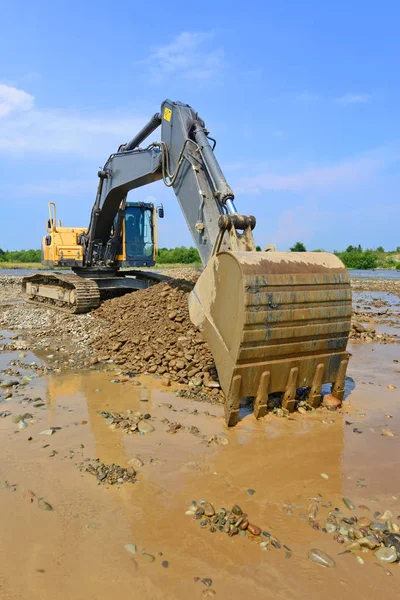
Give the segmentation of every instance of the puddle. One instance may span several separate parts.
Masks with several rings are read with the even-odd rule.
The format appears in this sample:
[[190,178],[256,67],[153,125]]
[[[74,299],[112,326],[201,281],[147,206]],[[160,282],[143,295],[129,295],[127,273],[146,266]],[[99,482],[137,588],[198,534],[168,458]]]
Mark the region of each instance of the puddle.
[[[114,371],[50,374],[33,380],[16,396],[0,405],[15,414],[29,412],[35,418],[21,431],[10,416],[0,419],[1,460],[0,479],[16,485],[16,491],[0,488],[0,504],[2,516],[0,598],[29,600],[104,600],[117,595],[144,600],[202,598],[205,586],[193,578],[210,578],[217,598],[240,598],[317,599],[324,597],[351,599],[371,597],[371,590],[388,598],[397,598],[399,564],[388,566],[394,577],[388,577],[371,554],[365,555],[366,565],[358,565],[353,555],[337,555],[344,549],[328,535],[311,528],[298,514],[306,512],[310,497],[320,497],[345,511],[341,497],[349,496],[356,505],[366,504],[372,511],[390,509],[396,517],[400,512],[398,465],[400,446],[400,372],[393,360],[399,355],[398,345],[352,345],[353,357],[349,368],[348,393],[342,413],[319,412],[282,419],[269,415],[258,422],[249,414],[232,431],[225,428],[222,407],[176,397],[171,389],[161,387],[160,381],[149,377],[132,378],[125,383],[112,383]],[[292,557],[286,560],[284,550],[263,551],[248,539],[210,532],[184,513],[191,501],[206,498],[217,507],[238,504],[251,516],[251,521],[273,534],[291,549]],[[112,486],[99,485],[96,478],[76,467],[87,458],[128,467],[130,460],[138,455],[145,465],[137,469],[137,483]],[[98,411],[149,412],[154,433],[128,435],[119,429],[110,429]],[[336,569],[323,569],[306,560],[310,547],[323,549],[336,560]],[[25,494],[27,489],[51,504],[54,511],[43,511]],[[183,429],[172,435],[164,419],[181,423]],[[220,433],[229,441],[225,446],[206,441]],[[287,501],[305,507],[288,514],[283,510]],[[30,397],[42,398],[45,406],[34,409]],[[131,555],[123,546],[136,543],[139,554]],[[52,436],[40,435],[42,430],[61,426]],[[5,366],[14,354],[2,353],[0,359]],[[380,430],[389,426],[395,437],[383,436]],[[154,555],[155,562],[147,563],[141,551]],[[200,436],[189,433],[192,426],[199,429]],[[356,485],[361,476],[366,487]],[[398,387],[389,391],[387,383]],[[168,568],[160,564],[166,559]]]

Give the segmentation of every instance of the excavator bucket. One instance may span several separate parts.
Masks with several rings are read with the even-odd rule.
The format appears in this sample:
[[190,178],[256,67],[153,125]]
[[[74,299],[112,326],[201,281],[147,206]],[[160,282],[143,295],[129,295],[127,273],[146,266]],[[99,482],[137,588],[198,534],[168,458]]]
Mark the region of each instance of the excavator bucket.
[[269,393],[282,392],[282,407],[294,411],[297,388],[308,388],[308,402],[315,407],[320,404],[322,384],[333,383],[332,392],[339,400],[343,398],[345,377],[349,356],[346,350],[351,321],[351,292],[348,272],[336,256],[328,253],[258,252],[227,252],[213,255],[189,297],[190,320],[201,330],[213,353],[222,389],[226,396],[225,415],[227,426],[233,426],[238,422],[240,399],[254,396],[254,413],[258,419],[266,414]]

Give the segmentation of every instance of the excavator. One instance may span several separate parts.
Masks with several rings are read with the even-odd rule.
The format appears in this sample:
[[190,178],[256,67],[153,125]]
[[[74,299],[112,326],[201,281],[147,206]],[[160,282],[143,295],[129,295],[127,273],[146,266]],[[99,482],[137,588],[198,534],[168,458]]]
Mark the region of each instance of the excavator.
[[[257,223],[254,216],[239,214],[233,193],[214,154],[216,144],[199,115],[187,104],[165,100],[160,109],[131,141],[119,146],[98,173],[98,188],[87,229],[62,227],[56,218],[55,205],[51,207],[46,236],[42,241],[43,264],[70,267],[73,273],[43,273],[23,278],[23,293],[28,301],[78,313],[86,312],[98,306],[103,297],[150,286],[161,278],[157,274],[140,269],[124,271],[120,268],[154,266],[157,242],[157,216],[163,217],[163,207],[155,208],[152,204],[127,202],[128,192],[159,180],[174,191],[205,269],[189,295],[189,313],[193,324],[200,329],[212,352],[225,398],[225,419],[228,426],[238,424],[241,399],[253,397],[255,418],[266,415],[269,394],[281,392],[283,408],[293,412],[299,388],[313,407],[320,405],[323,384],[332,384],[331,393],[342,400],[349,355],[346,349],[351,323],[351,295],[349,274],[337,256],[324,252],[279,252],[271,245],[257,252],[252,233]],[[161,130],[160,140],[140,146],[159,126]]]

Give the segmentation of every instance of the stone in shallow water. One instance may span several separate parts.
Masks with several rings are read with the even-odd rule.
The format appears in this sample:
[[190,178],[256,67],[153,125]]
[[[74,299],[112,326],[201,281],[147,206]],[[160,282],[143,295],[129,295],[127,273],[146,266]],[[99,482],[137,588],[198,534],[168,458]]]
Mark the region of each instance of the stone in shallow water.
[[310,560],[321,566],[330,568],[336,566],[335,562],[328,554],[321,550],[317,549],[310,549],[308,556],[309,560]]
[[350,499],[346,497],[343,497],[343,501],[346,506],[349,510],[355,510],[355,506],[354,505]]
[[147,421],[149,420],[140,420],[138,424],[138,430],[142,433],[148,433],[153,432],[155,428]]
[[388,529],[387,524],[376,521],[375,521],[371,523],[370,528],[373,531],[377,531],[384,532],[388,531]]
[[380,547],[379,549],[375,551],[375,557],[381,562],[387,564],[392,563],[396,561],[398,557],[396,550],[394,547]]
[[136,554],[137,552],[137,547],[136,545],[132,543],[129,543],[124,546],[124,547],[127,551],[133,554]]

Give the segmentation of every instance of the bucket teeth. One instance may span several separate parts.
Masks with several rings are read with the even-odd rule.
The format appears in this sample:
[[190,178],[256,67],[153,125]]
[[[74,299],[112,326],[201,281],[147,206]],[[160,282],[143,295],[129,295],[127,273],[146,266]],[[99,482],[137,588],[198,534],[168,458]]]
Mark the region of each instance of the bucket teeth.
[[332,395],[333,395],[340,400],[343,400],[345,385],[345,379],[348,363],[348,357],[347,359],[342,360],[340,364],[337,376],[332,386]]
[[317,408],[320,404],[321,400],[322,385],[325,366],[324,367],[324,363],[320,363],[316,368],[312,384],[307,397],[308,404],[310,404],[313,408]]
[[290,412],[290,413],[294,411],[295,405],[295,401],[296,393],[298,386],[298,380],[299,370],[296,366],[290,369],[289,376],[284,395],[282,401],[282,407]]
[[264,371],[261,375],[259,384],[257,390],[257,394],[255,398],[254,405],[254,415],[257,419],[262,417],[266,415],[267,409],[268,397],[269,391],[270,375],[270,371]]

